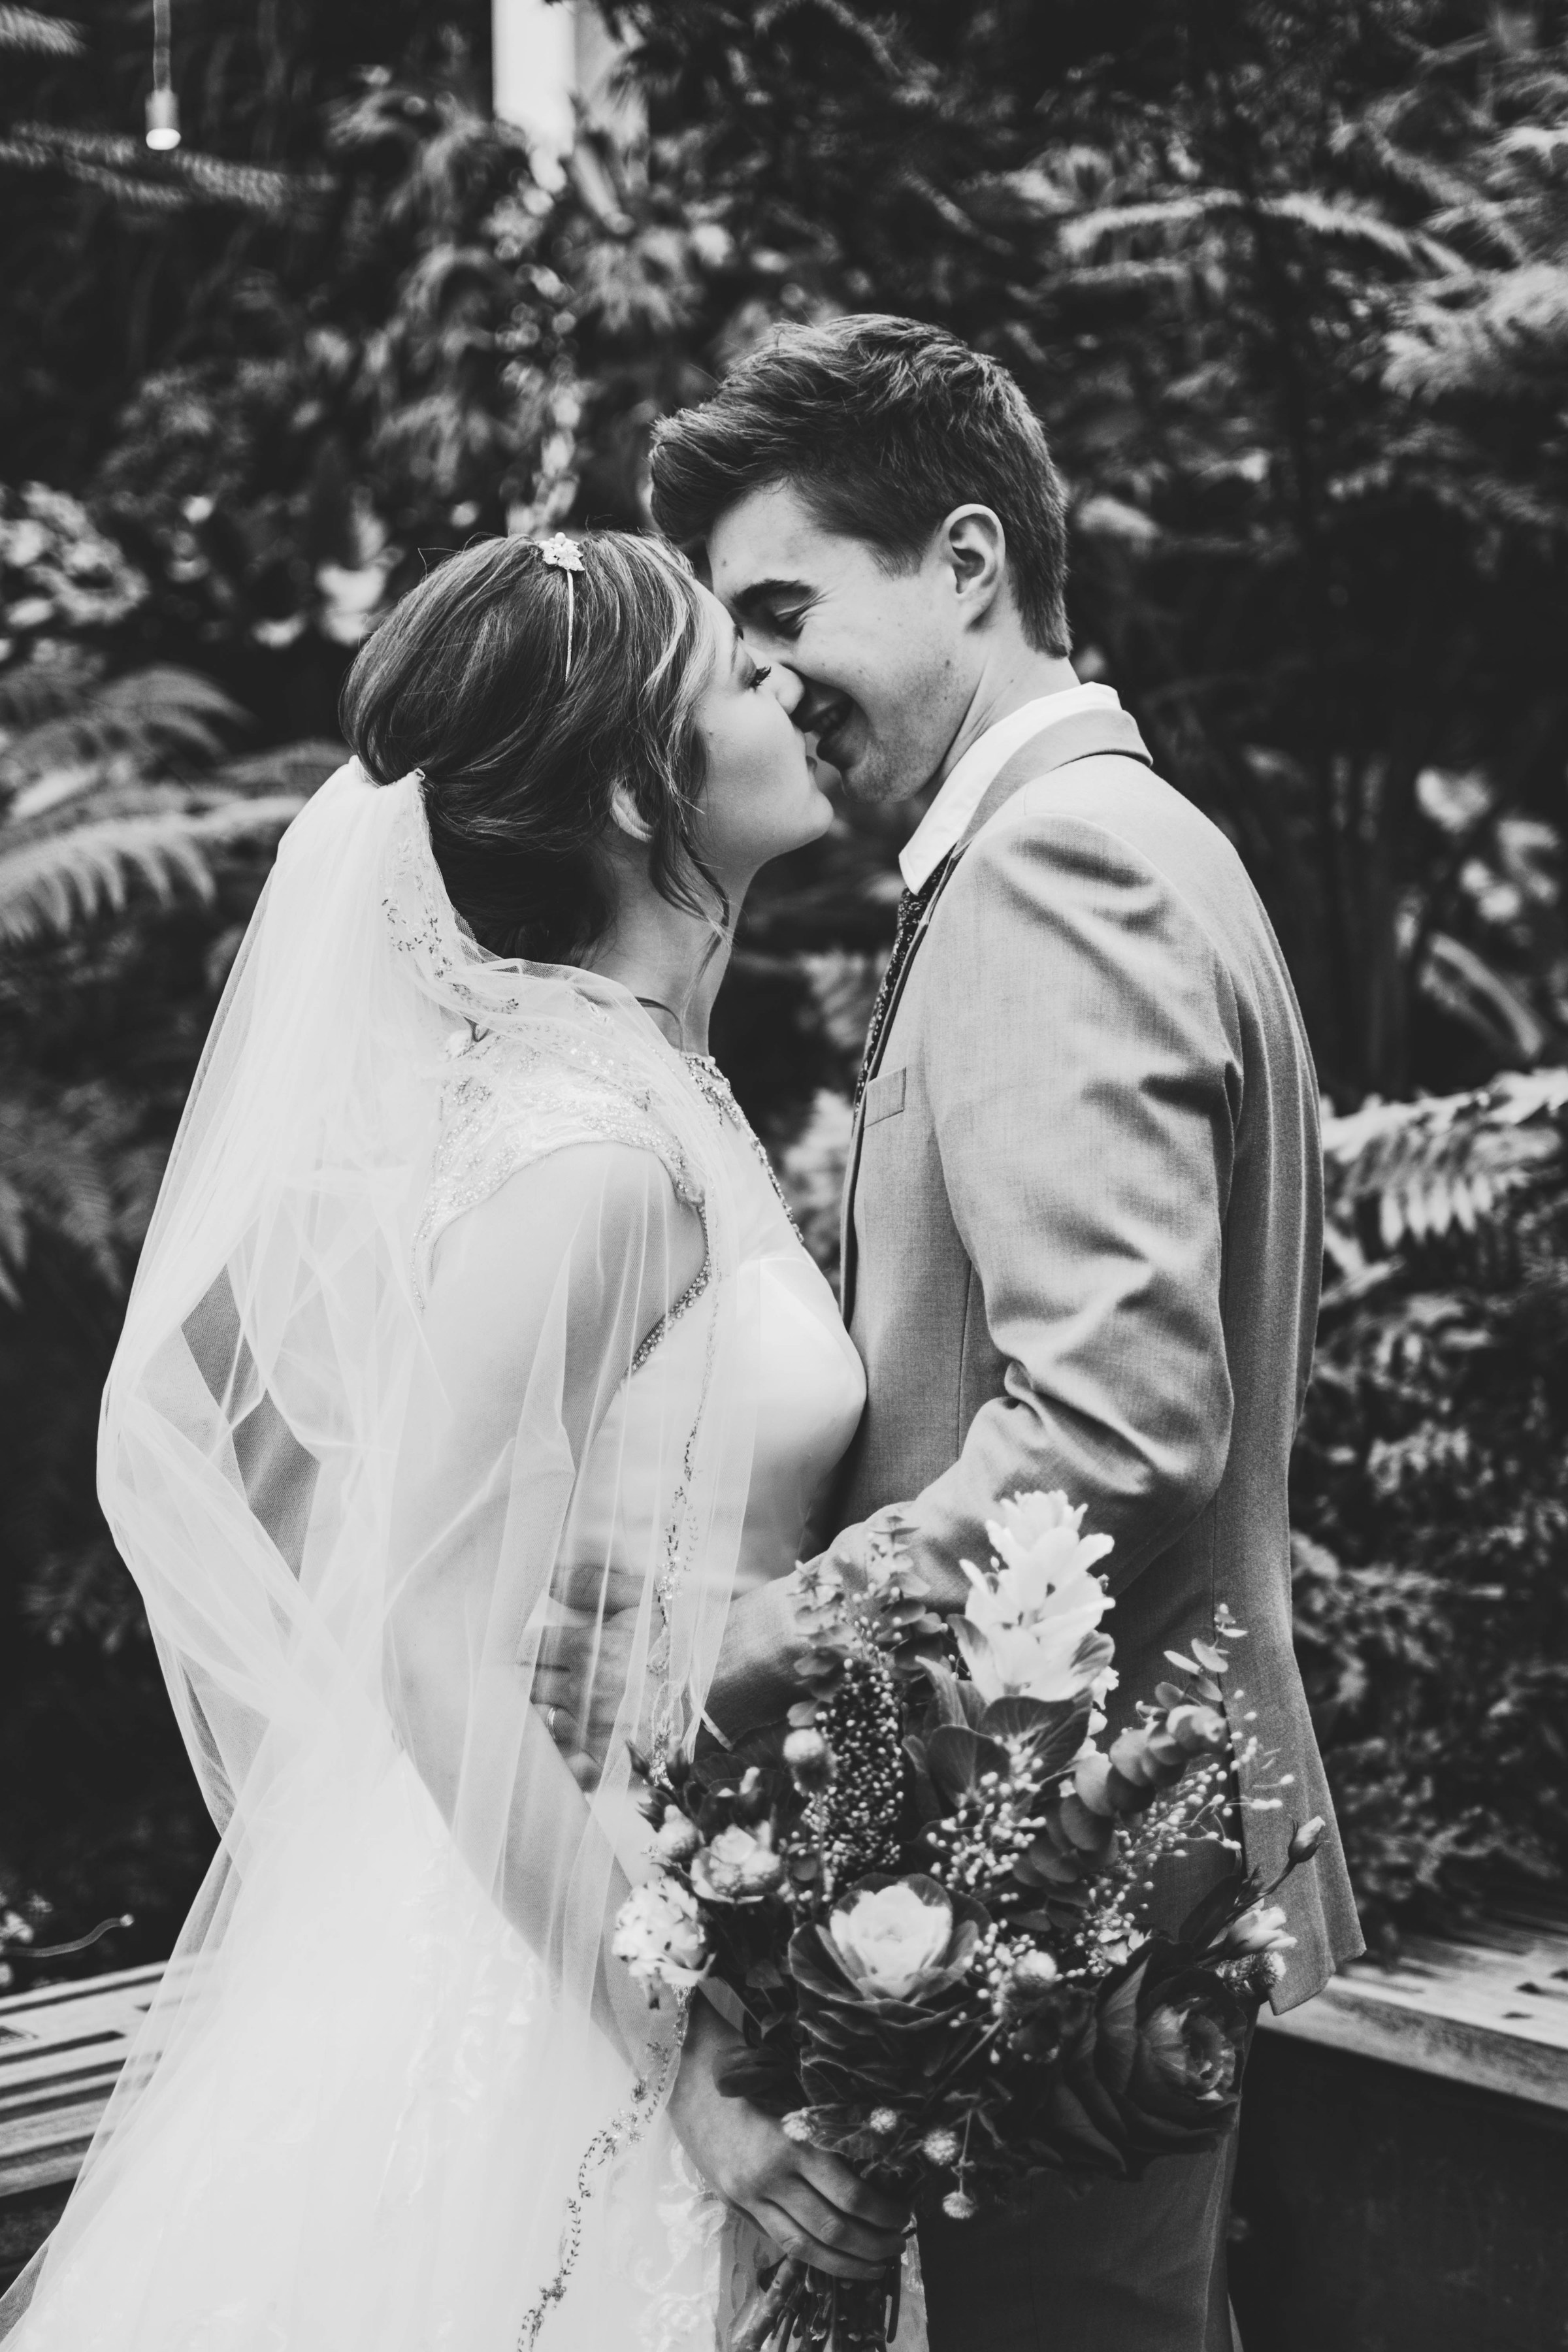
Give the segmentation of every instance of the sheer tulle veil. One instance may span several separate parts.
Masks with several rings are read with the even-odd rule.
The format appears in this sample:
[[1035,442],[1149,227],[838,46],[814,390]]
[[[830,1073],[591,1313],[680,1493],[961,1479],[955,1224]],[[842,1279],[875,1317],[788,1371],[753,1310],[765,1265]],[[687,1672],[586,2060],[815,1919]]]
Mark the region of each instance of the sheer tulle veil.
[[[679,2015],[650,2007],[609,1955],[610,1923],[643,1854],[629,1751],[693,1738],[730,1599],[752,1452],[756,1338],[735,1281],[737,1209],[710,1108],[633,998],[586,972],[490,958],[458,923],[431,855],[419,776],[376,787],[353,761],[325,784],[289,829],[225,993],[167,1171],[102,1405],[99,1485],[110,1528],[140,1589],[187,1749],[221,1834],[220,1850],[61,2225],[0,2316],[17,2346],[412,2347],[592,2344],[639,2196],[679,2052]],[[529,1699],[541,1634],[558,1612],[563,1564],[576,1610],[635,1612],[631,1660],[595,1787],[584,1793]],[[617,1464],[600,1442],[616,1392],[679,1321],[689,1377],[670,1381],[653,1463]],[[615,1484],[635,1478],[658,1508],[617,1516]],[[598,2210],[606,2211],[603,2275],[582,2279]],[[625,1528],[644,1523],[644,1554],[628,1580]],[[266,2326],[223,2325],[249,2294]],[[603,1528],[621,1525],[615,1593]]]

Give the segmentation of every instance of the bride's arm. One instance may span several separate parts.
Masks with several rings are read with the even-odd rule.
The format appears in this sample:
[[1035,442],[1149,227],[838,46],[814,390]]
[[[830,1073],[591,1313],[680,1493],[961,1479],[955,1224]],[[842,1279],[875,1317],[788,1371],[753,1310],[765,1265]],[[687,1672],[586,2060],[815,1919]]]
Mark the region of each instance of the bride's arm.
[[[438,1244],[425,1317],[423,1356],[405,1414],[395,1498],[387,1648],[392,1699],[405,1746],[476,1874],[524,1939],[589,1995],[599,2021],[632,2050],[647,2040],[647,2000],[607,1951],[609,1927],[626,1887],[611,1849],[533,1704],[531,1654],[578,1470],[642,1340],[700,1274],[706,1248],[700,1217],[678,1201],[662,1166],[650,1152],[610,1143],[566,1147],[520,1172],[450,1226]],[[595,1672],[640,1678],[647,1650],[647,1609],[641,1642],[605,1643]]]

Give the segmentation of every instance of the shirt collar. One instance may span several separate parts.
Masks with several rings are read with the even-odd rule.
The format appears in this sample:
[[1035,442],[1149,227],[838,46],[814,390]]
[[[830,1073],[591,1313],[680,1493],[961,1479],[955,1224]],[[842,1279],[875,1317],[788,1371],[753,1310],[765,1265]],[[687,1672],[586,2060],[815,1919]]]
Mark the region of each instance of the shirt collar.
[[991,783],[1016,751],[1047,728],[1067,718],[1093,710],[1121,709],[1120,698],[1110,687],[1087,682],[1034,699],[986,729],[964,752],[940,787],[900,855],[899,862],[906,887],[918,892],[957,845]]

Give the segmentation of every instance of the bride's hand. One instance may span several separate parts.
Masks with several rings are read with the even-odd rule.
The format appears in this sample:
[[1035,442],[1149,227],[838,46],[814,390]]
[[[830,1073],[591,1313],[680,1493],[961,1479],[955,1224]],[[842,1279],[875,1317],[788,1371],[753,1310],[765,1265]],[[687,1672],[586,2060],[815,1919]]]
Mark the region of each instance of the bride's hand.
[[743,2210],[781,2252],[840,2278],[870,2281],[881,2276],[900,2255],[910,2213],[900,2200],[863,2181],[839,2158],[791,2142],[777,2121],[743,2099],[722,2096],[713,2079],[717,2061],[741,2039],[700,1997],[695,2000],[680,2069],[668,2107],[672,2126],[706,2180],[728,2201]]

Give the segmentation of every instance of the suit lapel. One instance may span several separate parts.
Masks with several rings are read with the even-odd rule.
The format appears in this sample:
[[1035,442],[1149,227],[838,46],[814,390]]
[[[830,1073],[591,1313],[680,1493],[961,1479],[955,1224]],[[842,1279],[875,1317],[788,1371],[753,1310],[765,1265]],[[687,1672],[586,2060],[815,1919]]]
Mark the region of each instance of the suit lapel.
[[1068,764],[1090,757],[1115,754],[1152,765],[1151,757],[1132,718],[1121,709],[1088,711],[1056,722],[1021,746],[992,781],[963,833],[954,855],[954,863],[997,811],[1024,785]]
[[[964,852],[985,824],[1024,784],[1084,758],[1114,754],[1152,763],[1134,720],[1122,709],[1107,709],[1081,713],[1047,724],[1016,751],[989,784],[952,853],[919,924],[888,1006],[867,1079],[868,1092],[884,1059],[899,1006],[913,966],[942,898]],[[865,1094],[855,1115],[842,1200],[840,1289],[843,1318],[847,1325],[853,1308],[855,1264],[853,1209],[864,1129]]]

